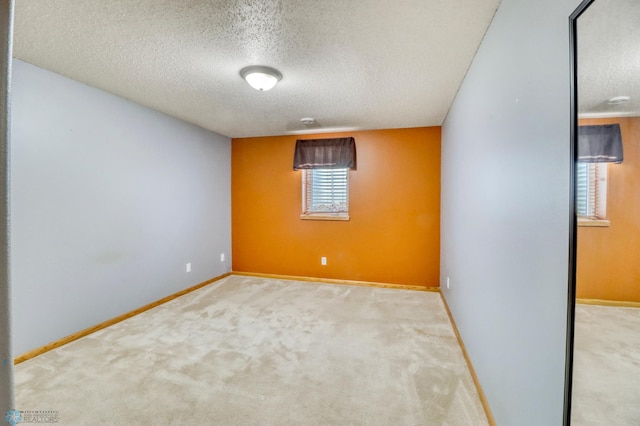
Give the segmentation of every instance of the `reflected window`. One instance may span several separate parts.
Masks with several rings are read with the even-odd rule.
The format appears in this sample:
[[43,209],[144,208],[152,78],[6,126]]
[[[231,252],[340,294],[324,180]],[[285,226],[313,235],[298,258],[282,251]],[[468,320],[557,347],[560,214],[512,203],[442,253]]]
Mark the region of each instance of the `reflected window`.
[[590,163],[578,162],[576,175],[577,185],[576,203],[578,216],[591,219],[606,219],[606,204],[607,182],[607,163]]

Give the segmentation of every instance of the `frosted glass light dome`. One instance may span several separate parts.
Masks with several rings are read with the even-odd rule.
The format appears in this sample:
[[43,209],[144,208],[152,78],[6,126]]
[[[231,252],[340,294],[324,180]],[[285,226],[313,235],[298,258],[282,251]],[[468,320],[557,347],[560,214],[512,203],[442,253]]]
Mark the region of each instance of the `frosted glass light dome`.
[[267,91],[273,88],[282,77],[282,74],[278,71],[272,68],[264,66],[251,66],[243,68],[240,72],[240,75],[255,89],[261,91]]

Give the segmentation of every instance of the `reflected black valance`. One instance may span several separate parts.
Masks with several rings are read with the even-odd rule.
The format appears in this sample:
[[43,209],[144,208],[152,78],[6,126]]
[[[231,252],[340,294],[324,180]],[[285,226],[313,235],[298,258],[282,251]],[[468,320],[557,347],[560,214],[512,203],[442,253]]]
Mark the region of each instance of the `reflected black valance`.
[[609,162],[619,163],[623,161],[623,153],[621,133],[619,124],[611,124],[609,125],[591,125],[578,127],[578,161],[590,163]]
[[294,170],[307,169],[330,168],[343,168],[356,169],[356,156],[355,141],[352,136],[347,138],[318,139],[298,140],[296,142],[293,166]]

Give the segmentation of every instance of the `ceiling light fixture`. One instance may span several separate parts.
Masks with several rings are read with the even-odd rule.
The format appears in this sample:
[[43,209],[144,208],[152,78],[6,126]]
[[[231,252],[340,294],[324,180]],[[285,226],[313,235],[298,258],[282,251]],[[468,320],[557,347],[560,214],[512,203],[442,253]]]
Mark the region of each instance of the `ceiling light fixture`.
[[259,91],[266,91],[272,89],[278,81],[282,79],[282,74],[274,68],[263,66],[249,66],[242,69],[240,72],[241,77],[245,79],[250,86]]
[[316,123],[316,121],[315,119],[310,117],[306,117],[301,119],[302,124],[306,126],[310,126]]
[[616,105],[624,103],[629,101],[630,100],[630,96],[616,96],[614,97],[610,98],[606,101],[610,105]]

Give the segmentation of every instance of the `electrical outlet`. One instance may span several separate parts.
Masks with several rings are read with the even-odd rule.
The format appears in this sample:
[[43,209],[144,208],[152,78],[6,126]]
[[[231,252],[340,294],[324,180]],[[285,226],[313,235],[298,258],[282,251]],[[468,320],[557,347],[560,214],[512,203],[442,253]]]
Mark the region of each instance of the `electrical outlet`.
[[187,263],[186,266],[186,271],[187,273],[191,272],[191,263]]
[[448,276],[446,280],[446,286],[448,290],[450,287],[450,279]]
[[225,260],[225,255],[226,254],[222,253],[220,255],[220,262],[224,262]]
[[326,266],[327,264],[327,258],[325,257],[321,257],[321,265],[322,265]]

